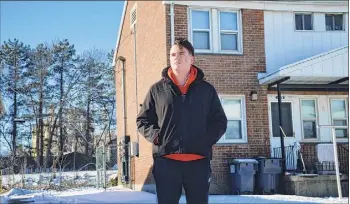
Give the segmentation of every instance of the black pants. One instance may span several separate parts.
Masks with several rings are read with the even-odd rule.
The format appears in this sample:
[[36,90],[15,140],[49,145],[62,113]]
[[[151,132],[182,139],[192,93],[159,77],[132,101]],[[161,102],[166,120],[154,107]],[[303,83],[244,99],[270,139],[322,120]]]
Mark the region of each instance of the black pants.
[[178,204],[182,193],[182,185],[184,188],[186,196],[186,200],[188,204],[195,204],[208,203],[209,191],[210,178],[211,174],[210,161],[209,159],[204,159],[186,162],[173,160],[165,158],[156,158],[154,161],[153,174],[156,184],[158,204]]

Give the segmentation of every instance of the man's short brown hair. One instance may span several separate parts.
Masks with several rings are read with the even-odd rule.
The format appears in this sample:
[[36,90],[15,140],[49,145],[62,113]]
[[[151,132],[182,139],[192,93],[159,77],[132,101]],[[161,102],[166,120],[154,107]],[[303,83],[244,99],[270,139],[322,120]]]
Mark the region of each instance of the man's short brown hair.
[[186,48],[191,55],[194,56],[194,49],[191,43],[185,38],[176,38],[174,44],[175,45],[179,46],[180,49],[184,48],[182,47]]

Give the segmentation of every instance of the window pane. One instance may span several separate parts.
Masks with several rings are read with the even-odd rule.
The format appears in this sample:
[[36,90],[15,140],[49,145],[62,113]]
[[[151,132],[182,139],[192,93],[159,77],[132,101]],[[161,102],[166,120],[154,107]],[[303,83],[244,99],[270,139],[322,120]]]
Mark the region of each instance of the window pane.
[[333,120],[333,125],[338,126],[347,126],[347,121],[345,120]]
[[335,30],[343,30],[343,15],[334,15],[335,25]]
[[237,50],[237,35],[235,34],[221,34],[221,50]]
[[223,108],[227,117],[227,118],[231,119],[236,118],[241,118],[241,104],[240,100],[234,99],[224,99],[222,103]]
[[348,130],[346,129],[335,129],[335,131],[336,137],[343,138],[347,138],[348,136]]
[[302,117],[305,118],[316,118],[315,103],[315,101],[313,100],[303,100],[301,101],[302,105]]
[[304,15],[304,30],[310,30],[314,29],[312,27],[312,15]]
[[193,34],[193,40],[194,48],[197,49],[210,49],[209,32],[199,31],[194,31]]
[[295,17],[296,30],[303,30],[302,19],[302,15],[300,14],[296,14]]
[[209,11],[192,11],[192,28],[195,29],[208,29],[210,28],[209,19]]
[[223,30],[237,30],[237,13],[225,12],[220,12],[220,29]]
[[326,30],[334,30],[333,25],[333,15],[325,15],[326,25]]
[[345,100],[332,100],[331,103],[332,118],[346,118],[346,117]]
[[230,120],[227,125],[227,129],[225,133],[225,139],[242,139],[241,128],[241,121],[234,120]]
[[[283,103],[283,101],[281,105],[282,107],[282,127],[287,137],[288,136],[293,136],[292,116],[291,107],[291,103]],[[278,103],[274,102],[271,104],[272,126],[272,129],[273,133],[272,133],[274,137],[279,137],[280,135],[279,121],[278,108]]]
[[317,137],[316,130],[316,122],[314,121],[303,121],[304,138],[306,139],[309,138],[315,138]]

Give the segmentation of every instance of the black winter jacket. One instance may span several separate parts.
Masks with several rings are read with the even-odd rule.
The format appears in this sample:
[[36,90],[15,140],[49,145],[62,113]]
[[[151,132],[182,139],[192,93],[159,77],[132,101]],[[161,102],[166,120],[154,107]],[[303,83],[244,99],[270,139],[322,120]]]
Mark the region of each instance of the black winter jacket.
[[[186,94],[182,95],[181,91],[172,81],[168,76],[168,72],[169,66],[162,71],[162,79],[153,85],[146,96],[137,118],[137,123],[138,131],[149,141],[153,143],[153,158],[173,153],[178,153],[197,154],[211,159],[212,147],[221,137],[225,133],[227,126],[227,119],[216,91],[212,85],[204,80],[204,74],[202,70],[198,68],[196,79],[190,85]],[[158,137],[158,145],[154,144],[155,137]]]

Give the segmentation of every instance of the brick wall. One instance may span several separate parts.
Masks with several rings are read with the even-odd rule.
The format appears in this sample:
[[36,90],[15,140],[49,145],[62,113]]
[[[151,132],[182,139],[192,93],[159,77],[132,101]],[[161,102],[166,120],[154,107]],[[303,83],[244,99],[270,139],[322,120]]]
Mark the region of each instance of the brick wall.
[[[117,56],[124,56],[126,59],[125,77],[126,103],[126,120],[127,126],[126,131],[126,135],[130,135],[132,141],[138,141],[138,137],[136,123],[136,118],[139,106],[143,101],[148,90],[151,85],[161,78],[161,69],[166,66],[166,31],[165,24],[166,18],[165,7],[161,1],[145,2],[147,1],[128,1],[124,23],[121,35],[119,48]],[[151,172],[152,166],[152,151],[151,144],[145,140],[143,136],[139,134],[139,151],[140,153],[138,158],[133,158],[131,164],[132,184],[135,189],[148,191],[153,188],[153,180]],[[122,114],[123,110],[122,106],[121,63],[118,62],[115,68],[117,72],[116,81],[117,107],[117,134],[119,138],[123,135],[123,118]],[[136,43],[136,50],[137,60],[136,64],[137,70],[137,98],[136,93],[134,57],[134,35],[131,31],[130,24],[130,11],[136,3],[137,5]],[[119,161],[119,169],[123,169],[122,168]]]
[[[259,156],[269,156],[270,149],[267,94],[277,94],[273,91],[267,91],[266,87],[260,86],[257,79],[257,73],[266,71],[265,65],[264,40],[264,16],[263,11],[242,9],[243,55],[196,54],[195,64],[204,70],[206,80],[215,86],[219,94],[230,95],[245,95],[245,101],[247,126],[248,144],[218,144],[214,146],[212,165],[213,172],[210,193],[215,194],[222,194],[229,193],[229,169],[226,161],[231,158],[243,158]],[[131,141],[137,141],[138,139],[135,122],[139,104],[141,104],[149,87],[161,77],[161,70],[169,64],[169,51],[171,46],[170,21],[170,6],[157,2],[129,1],[128,4],[117,55],[126,57],[126,119],[127,123],[126,134],[131,136]],[[140,156],[131,160],[133,188],[149,191],[154,191],[153,179],[151,175],[152,164],[151,145],[139,134],[139,148]],[[187,6],[175,5],[175,37],[188,37],[187,12]],[[137,4],[138,13],[137,28],[137,82],[138,88],[136,97],[133,35],[130,29],[129,19],[130,11],[134,4]],[[117,63],[115,68],[117,72],[116,80],[117,96],[117,106],[118,136],[122,136],[123,124],[122,111],[121,78],[121,63]],[[250,101],[250,93],[253,89],[258,92],[258,101]],[[345,94],[341,93],[302,92],[303,95],[324,94]],[[310,153],[314,155],[315,146],[309,145]],[[289,94],[301,94],[301,92],[285,92]]]
[[[243,55],[196,54],[194,63],[204,71],[206,80],[213,84],[217,90],[219,94],[232,95],[245,95],[246,107],[248,144],[218,144],[214,146],[213,154],[212,167],[213,172],[210,192],[213,194],[222,194],[229,193],[229,180],[228,176],[229,170],[228,165],[226,161],[231,158],[244,158],[264,155],[268,157],[270,149],[268,122],[267,89],[258,85],[257,72],[265,72],[264,33],[264,16],[263,11],[253,10],[242,10],[243,36]],[[188,37],[187,10],[186,6],[175,5],[174,11],[175,13],[175,37]],[[170,17],[167,17],[167,56],[167,62],[169,65],[169,51],[171,46],[170,37]],[[254,90],[258,91],[258,101],[250,101],[250,93]],[[166,5],[167,12],[170,12],[170,6]]]

